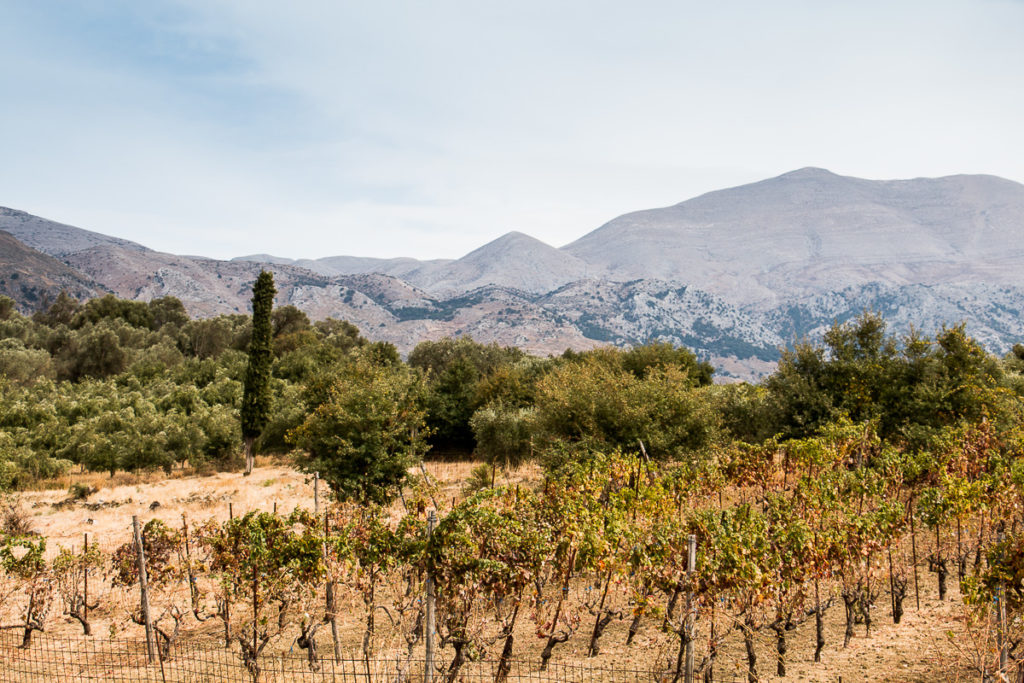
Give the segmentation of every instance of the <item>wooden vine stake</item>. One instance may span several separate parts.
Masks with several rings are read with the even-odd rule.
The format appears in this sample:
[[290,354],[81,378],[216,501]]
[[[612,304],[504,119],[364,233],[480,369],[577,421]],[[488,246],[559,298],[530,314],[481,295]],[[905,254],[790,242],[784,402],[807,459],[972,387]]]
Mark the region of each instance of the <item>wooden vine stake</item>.
[[88,612],[89,608],[88,595],[88,577],[89,573],[88,558],[89,543],[88,538],[88,533],[83,533],[83,559],[82,563],[83,573],[83,628],[86,634],[90,636],[90,629],[88,623]]
[[[425,620],[425,638],[424,683],[432,683],[433,668],[435,629],[435,599],[433,579],[428,570],[425,582],[426,595]],[[429,510],[427,524],[427,531],[428,543],[435,528],[437,518],[435,510]]]
[[148,659],[151,664],[156,662],[156,651],[154,634],[149,605],[148,588],[148,582],[141,531],[137,515],[133,515],[133,529],[139,578],[141,599],[141,608],[145,626],[146,640]]
[[912,495],[909,504],[910,510],[911,536],[912,546],[912,558],[914,578],[915,598],[916,608],[920,611],[919,577],[918,579],[918,561],[916,543],[916,532],[915,519],[916,515],[913,506],[914,500]]
[[[998,615],[997,638],[997,644],[999,652],[999,671],[1001,675],[1006,676],[1008,664],[1008,650],[1006,634],[1006,624],[1007,620],[1005,600],[1005,583],[1003,579],[1000,579],[997,589],[996,596]],[[1004,535],[1001,531],[997,537],[997,543],[1000,544],[1004,541]]]
[[[685,675],[684,679],[685,683],[693,683],[694,679],[694,656],[693,639],[694,617],[692,602],[692,586],[687,595],[687,612],[686,619],[687,639],[685,651]],[[692,577],[695,570],[696,558],[696,535],[690,534],[688,538],[688,553],[687,572],[688,578]]]
[[[334,650],[335,660],[341,661],[341,651],[340,636],[338,631],[337,616],[336,597],[334,591],[335,586],[333,575],[329,574],[325,588],[325,598],[327,611],[326,616],[330,623]],[[330,529],[329,512],[324,512],[324,529],[325,541],[322,547],[322,556],[326,566],[327,560],[327,553],[326,540],[330,535]]]
[[313,481],[314,485],[314,513],[316,517],[319,517],[320,508],[319,501],[319,480],[320,482],[319,472],[314,472],[314,477]]

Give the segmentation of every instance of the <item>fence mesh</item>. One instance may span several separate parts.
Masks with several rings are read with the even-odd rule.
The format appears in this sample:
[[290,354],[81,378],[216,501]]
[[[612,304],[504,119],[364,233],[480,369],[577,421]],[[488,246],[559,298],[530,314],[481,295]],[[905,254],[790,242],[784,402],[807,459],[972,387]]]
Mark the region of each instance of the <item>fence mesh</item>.
[[[424,661],[404,658],[367,660],[319,657],[311,667],[304,651],[267,654],[260,657],[255,675],[243,663],[237,651],[224,648],[222,640],[184,640],[174,644],[164,662],[149,664],[145,641],[72,637],[56,637],[35,633],[28,648],[23,646],[20,632],[4,631],[0,634],[0,683],[75,682],[101,681],[108,683],[281,683],[289,682],[414,683],[425,681]],[[476,661],[463,664],[454,680],[461,682],[563,683],[656,681],[662,679],[656,672],[593,666],[584,663],[551,663],[542,671],[538,662],[512,661],[503,679],[497,661]],[[437,683],[447,681],[446,671],[437,671],[432,679]]]

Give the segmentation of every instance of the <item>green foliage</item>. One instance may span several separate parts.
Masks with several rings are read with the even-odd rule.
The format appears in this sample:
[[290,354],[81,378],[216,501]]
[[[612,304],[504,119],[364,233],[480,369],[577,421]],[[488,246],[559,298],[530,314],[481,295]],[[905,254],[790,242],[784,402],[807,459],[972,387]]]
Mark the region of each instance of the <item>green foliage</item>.
[[466,448],[472,444],[472,432],[469,421],[478,406],[477,394],[480,383],[503,367],[517,362],[525,356],[520,350],[495,344],[483,345],[466,336],[458,339],[447,338],[437,341],[422,341],[409,355],[408,364],[425,372],[429,379],[430,392],[427,399],[428,423],[432,430],[434,443]]
[[80,303],[62,290],[53,304],[43,311],[39,311],[33,316],[33,320],[38,323],[46,326],[55,327],[59,325],[70,325],[74,317],[80,309]]
[[680,347],[676,347],[667,342],[651,342],[645,345],[635,346],[623,354],[621,360],[623,368],[639,379],[645,378],[651,369],[662,369],[675,368],[685,373],[694,386],[707,386],[711,384],[714,368],[708,362],[700,362],[690,350]]
[[[318,584],[325,571],[321,549],[324,539],[317,531],[315,523],[308,512],[297,508],[289,515],[283,516],[262,512],[251,512],[242,517],[227,521],[222,526],[204,529],[201,542],[210,552],[210,567],[219,577],[227,596],[233,601],[250,601],[250,608],[260,612],[275,602],[294,600],[298,592],[310,589]],[[265,617],[261,616],[257,619],[265,624]]]
[[0,320],[5,320],[11,317],[12,314],[16,312],[17,308],[16,302],[8,296],[0,296]]
[[288,305],[274,309],[271,315],[272,329],[272,337],[277,338],[284,337],[304,331],[309,330],[311,326],[308,316],[303,312],[294,306]]
[[877,419],[883,439],[904,439],[917,447],[927,433],[962,420],[976,420],[999,409],[1002,399],[998,388],[1003,378],[999,363],[984,352],[978,343],[967,336],[963,325],[942,329],[931,342],[914,332],[901,340],[885,337],[885,322],[876,314],[866,312],[853,322],[835,325],[825,334],[825,348],[803,343],[784,353],[777,372],[764,382],[777,409],[772,420],[783,437],[808,436],[843,414],[856,422]]
[[43,574],[48,569],[45,557],[46,547],[46,539],[40,536],[16,535],[5,538],[0,546],[0,566],[8,575],[25,580],[31,580]]
[[386,502],[396,495],[399,487],[405,482],[408,467],[420,459],[426,450],[425,438],[427,431],[423,403],[426,387],[419,373],[405,366],[376,366],[361,357],[338,369],[337,374],[313,387],[308,398],[312,411],[303,423],[291,433],[290,441],[307,452],[299,458],[299,467],[308,472],[318,472],[339,499],[354,499],[365,502]]
[[112,294],[108,294],[100,298],[90,300],[81,306],[69,323],[73,329],[78,329],[90,324],[94,325],[104,319],[121,320],[134,327],[154,329],[155,325],[154,310],[146,303],[121,299]]
[[241,427],[243,438],[254,439],[259,436],[268,419],[270,407],[269,382],[273,352],[271,343],[272,335],[272,326],[271,313],[275,291],[272,273],[261,271],[253,287],[253,330],[248,353],[249,363],[245,378],[241,411]]
[[533,408],[506,408],[500,404],[479,409],[473,414],[470,423],[477,445],[476,452],[485,458],[488,463],[508,469],[518,467],[532,455],[532,425],[534,414]]
[[542,446],[553,447],[562,444],[577,449],[617,448],[638,450],[640,441],[644,442],[651,457],[659,459],[682,458],[709,445],[718,429],[717,416],[713,414],[686,372],[674,367],[650,369],[642,380],[595,355],[589,355],[581,360],[560,365],[543,377],[537,385],[536,434]]

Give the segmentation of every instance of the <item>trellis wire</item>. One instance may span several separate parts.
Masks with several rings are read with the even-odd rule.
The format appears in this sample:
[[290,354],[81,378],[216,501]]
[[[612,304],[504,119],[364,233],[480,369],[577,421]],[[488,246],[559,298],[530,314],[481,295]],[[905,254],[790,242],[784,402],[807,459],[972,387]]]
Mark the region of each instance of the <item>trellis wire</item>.
[[[20,632],[0,632],[0,683],[34,683],[46,681],[76,683],[99,681],[108,683],[252,683],[252,677],[235,651],[224,649],[222,640],[183,640],[173,645],[168,660],[149,665],[145,640],[78,637],[57,637],[36,633],[28,649],[22,649]],[[422,683],[424,660],[400,658],[371,660],[368,674],[364,659],[318,658],[319,671],[310,670],[305,654],[284,652],[260,656],[260,683],[283,683],[291,681],[306,683]],[[560,663],[552,661],[545,671],[540,671],[538,662],[513,661],[505,681],[512,683],[568,683],[656,681],[665,680],[662,673],[645,670],[597,666],[586,663]],[[489,683],[498,676],[498,661],[465,662],[457,676],[457,681]],[[436,675],[442,681],[446,672]]]

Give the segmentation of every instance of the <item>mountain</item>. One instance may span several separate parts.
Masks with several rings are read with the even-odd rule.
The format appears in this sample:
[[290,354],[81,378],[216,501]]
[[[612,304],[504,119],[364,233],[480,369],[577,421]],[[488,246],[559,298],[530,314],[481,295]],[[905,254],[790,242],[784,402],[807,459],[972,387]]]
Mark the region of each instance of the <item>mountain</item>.
[[658,278],[689,283],[741,303],[771,305],[793,298],[877,282],[894,286],[970,282],[1011,285],[1024,284],[1018,269],[1024,262],[1024,244],[1019,235],[1024,222],[1024,186],[993,176],[955,176],[932,179],[877,181],[839,176],[822,169],[806,168],[753,184],[709,193],[667,208],[634,212],[617,218],[567,246],[564,251],[607,272],[614,279]]
[[44,219],[21,211],[0,206],[0,229],[9,233],[23,244],[43,253],[59,258],[98,246],[115,246],[134,251],[148,251],[145,247],[130,241]]
[[331,316],[352,320],[369,338],[393,342],[405,353],[422,340],[457,334],[517,346],[541,354],[608,343],[626,345],[661,339],[688,346],[718,366],[720,378],[752,378],[771,371],[782,349],[799,338],[819,339],[832,322],[848,320],[867,308],[881,312],[897,334],[914,328],[930,334],[944,324],[967,323],[968,331],[994,352],[1003,353],[1024,336],[1024,186],[995,176],[969,175],[903,180],[869,180],[840,176],[823,169],[806,168],[752,184],[712,192],[671,206],[625,214],[557,250],[521,232],[509,233],[459,258],[426,261],[339,256],[294,260],[259,254],[225,261],[164,254],[127,241],[53,222],[10,209],[0,209],[0,226],[31,247],[57,258],[82,278],[131,299],[176,295],[194,316],[248,311],[251,284],[262,267],[273,271],[278,288],[277,305],[294,304],[316,318]]
[[586,277],[588,268],[586,263],[575,257],[521,232],[510,232],[456,260],[435,260],[421,261],[410,258],[381,259],[358,257],[338,256],[315,259],[284,259],[264,254],[239,257],[233,260],[292,265],[305,268],[324,275],[348,275],[374,272],[400,278],[432,294],[445,296],[460,293],[484,286],[491,285],[516,288],[538,293],[546,292],[569,282]]
[[452,262],[450,259],[421,261],[413,258],[399,258],[387,259],[367,257],[339,256],[326,257],[315,259],[287,259],[264,254],[257,254],[231,259],[235,261],[249,261],[282,265],[291,265],[307,269],[319,274],[328,276],[376,273],[409,279],[410,273],[429,272]]
[[548,292],[562,285],[586,277],[588,265],[582,261],[521,232],[510,232],[454,261],[410,271],[403,276],[394,271],[390,272],[436,295],[450,295],[490,285],[514,288],[534,293]]
[[11,297],[24,312],[37,310],[55,300],[62,290],[79,299],[91,298],[106,293],[104,288],[56,259],[23,244],[8,232],[0,230],[0,295]]

